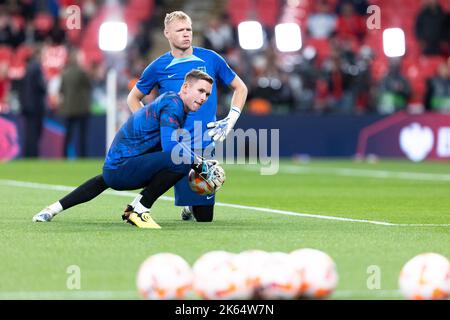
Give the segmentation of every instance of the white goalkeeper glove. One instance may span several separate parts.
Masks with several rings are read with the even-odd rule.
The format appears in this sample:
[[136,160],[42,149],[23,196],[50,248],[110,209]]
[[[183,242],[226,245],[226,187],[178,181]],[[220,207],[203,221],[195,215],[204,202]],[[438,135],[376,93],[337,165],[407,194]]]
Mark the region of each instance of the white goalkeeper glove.
[[208,181],[207,181],[210,185],[214,187],[215,192],[217,192],[225,182],[225,172],[223,168],[219,165],[215,165],[213,170],[212,171]]
[[207,134],[215,141],[223,141],[233,128],[238,119],[240,115],[241,111],[238,107],[232,107],[227,117],[219,121],[211,122],[207,124],[207,128],[212,129]]
[[200,163],[196,163],[192,165],[192,169],[198,173],[203,180],[204,180],[212,187],[217,191],[221,187],[225,181],[225,173],[223,169],[219,164],[218,160],[206,160],[202,159]]

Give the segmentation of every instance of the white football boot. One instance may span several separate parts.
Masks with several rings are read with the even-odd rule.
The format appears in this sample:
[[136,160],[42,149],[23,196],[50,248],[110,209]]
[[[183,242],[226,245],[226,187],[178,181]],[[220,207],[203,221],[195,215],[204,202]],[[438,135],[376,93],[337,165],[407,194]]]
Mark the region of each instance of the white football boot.
[[47,207],[34,216],[32,220],[34,222],[50,222],[54,216],[54,215],[48,207]]

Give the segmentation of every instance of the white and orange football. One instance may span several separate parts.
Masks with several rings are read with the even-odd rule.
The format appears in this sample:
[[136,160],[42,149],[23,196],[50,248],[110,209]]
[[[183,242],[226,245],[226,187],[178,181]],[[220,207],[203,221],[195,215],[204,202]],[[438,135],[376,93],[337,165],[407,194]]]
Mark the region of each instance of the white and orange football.
[[225,172],[221,166],[217,166],[216,169],[215,174],[217,178],[217,181],[220,181],[220,185],[211,184],[204,180],[198,173],[193,170],[190,170],[188,178],[189,185],[191,189],[198,194],[204,196],[213,194],[222,186],[225,181]]
[[187,262],[181,257],[172,253],[158,253],[147,258],[140,266],[137,274],[136,283],[139,295],[144,299],[155,300],[185,299],[192,286],[193,276],[191,268]]
[[450,292],[450,264],[447,258],[437,253],[424,253],[416,256],[407,262],[402,269],[399,278],[399,286],[402,293],[406,299],[419,300],[433,300],[448,299]]
[[318,299],[325,298],[331,295],[335,289],[338,283],[338,275],[336,265],[332,258],[326,253],[317,249],[305,248],[296,250],[290,253],[290,256],[297,271],[301,277],[301,285],[298,294],[300,297]]

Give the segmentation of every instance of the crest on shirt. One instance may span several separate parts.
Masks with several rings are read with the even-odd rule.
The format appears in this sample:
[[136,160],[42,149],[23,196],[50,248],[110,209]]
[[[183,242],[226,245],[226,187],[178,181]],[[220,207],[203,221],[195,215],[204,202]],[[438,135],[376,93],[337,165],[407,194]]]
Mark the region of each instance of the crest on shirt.
[[201,67],[197,67],[197,69],[203,72],[207,73],[206,66],[199,66]]

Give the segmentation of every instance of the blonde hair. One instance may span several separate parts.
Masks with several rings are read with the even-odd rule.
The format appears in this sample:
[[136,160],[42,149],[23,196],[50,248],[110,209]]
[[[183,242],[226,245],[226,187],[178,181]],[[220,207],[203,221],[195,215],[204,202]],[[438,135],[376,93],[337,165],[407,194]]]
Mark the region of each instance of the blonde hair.
[[185,75],[185,77],[184,81],[187,82],[192,82],[192,80],[204,80],[208,82],[212,85],[214,81],[212,77],[207,74],[207,73],[202,71],[198,69],[193,69]]
[[173,21],[176,20],[186,20],[190,22],[192,25],[192,21],[191,19],[187,14],[182,11],[174,11],[170,13],[167,13],[164,20],[164,24],[165,28]]

